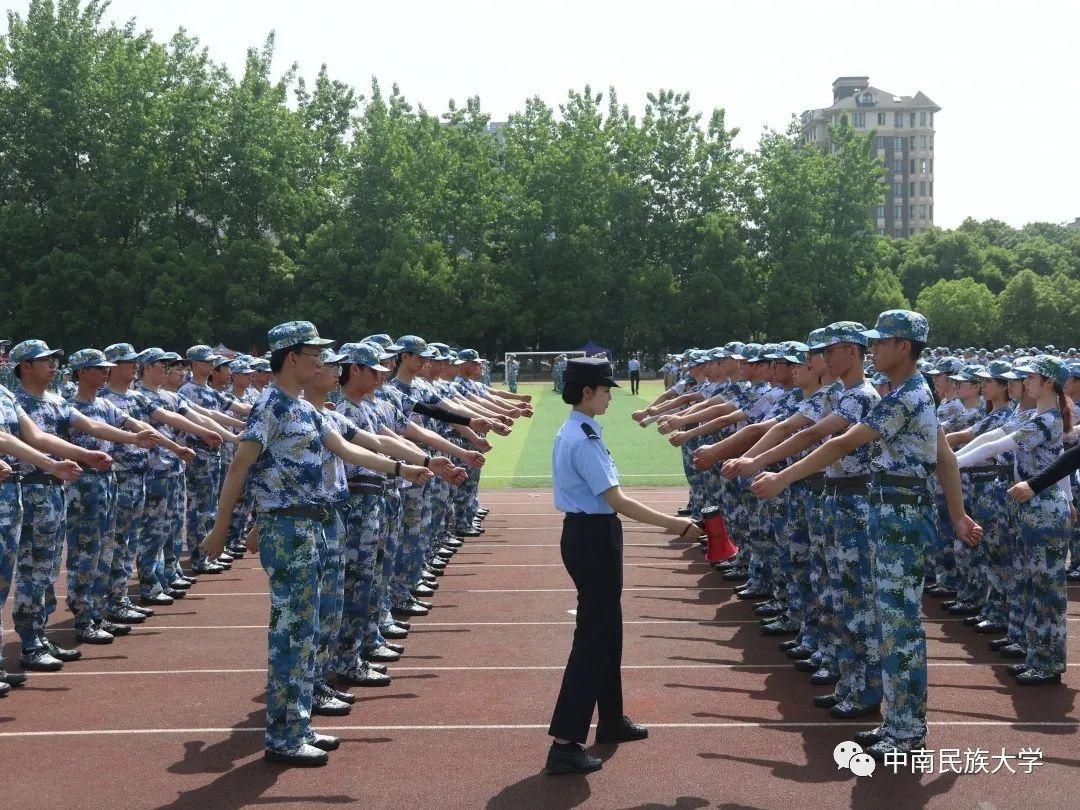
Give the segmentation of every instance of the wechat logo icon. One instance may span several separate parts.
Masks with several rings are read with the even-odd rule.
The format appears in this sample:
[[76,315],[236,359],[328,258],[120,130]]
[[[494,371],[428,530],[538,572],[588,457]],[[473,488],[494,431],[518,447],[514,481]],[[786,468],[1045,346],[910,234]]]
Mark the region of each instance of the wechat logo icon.
[[835,745],[833,757],[838,769],[850,769],[852,773],[859,777],[871,776],[876,768],[876,762],[870,755],[866,754],[861,746],[853,741],[845,741]]

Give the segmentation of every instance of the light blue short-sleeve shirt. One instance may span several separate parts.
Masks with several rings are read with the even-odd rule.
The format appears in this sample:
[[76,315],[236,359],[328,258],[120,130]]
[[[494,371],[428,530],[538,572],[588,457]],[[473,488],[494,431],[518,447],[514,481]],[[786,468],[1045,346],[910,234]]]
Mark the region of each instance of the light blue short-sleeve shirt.
[[556,434],[553,449],[553,484],[555,507],[564,513],[615,514],[603,497],[602,493],[619,484],[618,473],[610,454],[602,441],[602,429],[596,421],[575,409]]

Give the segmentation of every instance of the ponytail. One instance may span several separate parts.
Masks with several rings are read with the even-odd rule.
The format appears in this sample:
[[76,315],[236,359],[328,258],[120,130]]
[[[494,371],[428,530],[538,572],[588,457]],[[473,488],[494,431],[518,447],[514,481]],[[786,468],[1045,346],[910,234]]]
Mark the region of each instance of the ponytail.
[[1061,413],[1064,433],[1070,433],[1073,427],[1073,402],[1065,394],[1063,388],[1059,383],[1054,382],[1054,390],[1057,395],[1058,407]]

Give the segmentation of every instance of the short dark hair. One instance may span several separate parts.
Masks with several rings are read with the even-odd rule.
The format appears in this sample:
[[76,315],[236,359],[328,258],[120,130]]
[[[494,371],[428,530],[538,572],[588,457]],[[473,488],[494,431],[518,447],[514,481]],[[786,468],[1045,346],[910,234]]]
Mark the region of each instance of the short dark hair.
[[926,347],[926,343],[909,339],[910,347],[910,356],[913,361],[917,361]]
[[564,385],[561,396],[564,402],[569,405],[575,406],[581,403],[583,399],[583,393],[586,386],[580,386],[570,387]]
[[13,374],[17,379],[21,380],[21,361],[20,363],[16,363],[13,369]]
[[300,352],[303,348],[303,344],[295,345],[275,350],[271,353],[270,362],[271,372],[276,374],[281,371],[288,356],[291,354]]

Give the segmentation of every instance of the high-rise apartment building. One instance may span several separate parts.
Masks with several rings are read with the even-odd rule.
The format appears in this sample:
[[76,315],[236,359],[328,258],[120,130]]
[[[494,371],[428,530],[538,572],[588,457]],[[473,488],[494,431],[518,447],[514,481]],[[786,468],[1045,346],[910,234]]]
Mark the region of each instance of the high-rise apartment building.
[[829,107],[804,111],[801,117],[805,141],[825,148],[829,146],[828,127],[839,123],[845,115],[856,131],[875,131],[874,149],[887,169],[885,195],[874,212],[878,232],[896,237],[917,234],[933,225],[934,180],[934,116],[941,108],[920,91],[913,96],[899,96],[871,86],[868,77],[839,77],[833,83],[833,103]]

